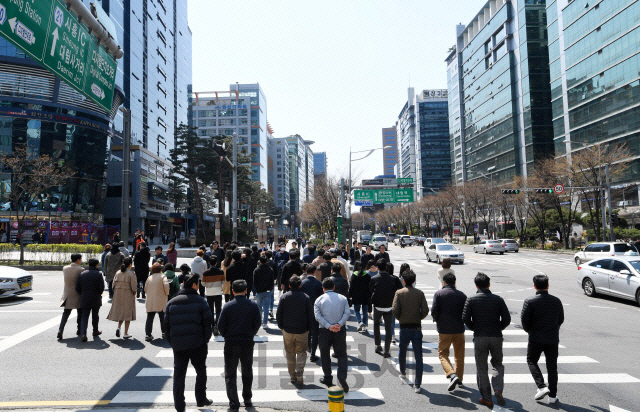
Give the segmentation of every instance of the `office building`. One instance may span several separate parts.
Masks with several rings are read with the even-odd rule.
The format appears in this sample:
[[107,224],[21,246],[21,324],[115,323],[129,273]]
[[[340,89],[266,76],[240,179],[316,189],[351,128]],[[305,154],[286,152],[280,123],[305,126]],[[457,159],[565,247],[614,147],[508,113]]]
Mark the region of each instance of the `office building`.
[[273,188],[274,204],[282,215],[290,213],[290,185],[289,181],[290,177],[289,146],[286,138],[271,138],[268,145],[269,151],[270,163],[273,163],[273,171],[271,175],[271,179]]
[[447,58],[452,166],[453,180],[458,184],[470,180],[492,177],[499,182],[507,182],[517,175],[528,176],[536,161],[553,153],[553,130],[551,120],[550,87],[546,85],[549,78],[549,62],[547,48],[545,0],[523,1],[489,0],[469,24],[456,26],[457,39]]
[[290,211],[292,215],[302,211],[305,202],[313,200],[314,177],[313,166],[313,152],[310,147],[313,141],[305,141],[301,136],[296,134],[285,138],[288,144],[289,158],[289,176],[290,198]]
[[394,127],[390,127],[388,128],[382,128],[382,136],[383,158],[383,171],[385,175],[394,175],[394,167],[398,161],[397,139],[396,128]]
[[408,88],[408,99],[400,113],[396,122],[396,129],[399,153],[398,158],[397,177],[402,178],[414,178],[414,189],[417,189],[416,183],[416,163],[415,140],[416,140],[415,129],[416,122],[415,115],[416,96],[413,88]]
[[313,154],[314,175],[317,177],[327,177],[327,169],[328,165],[326,152],[319,152]]
[[[640,56],[640,1],[632,0],[572,1],[562,0],[548,1],[546,10],[549,41],[550,72],[553,118],[554,143],[557,156],[564,156],[569,151],[586,150],[582,144],[606,143],[611,144],[626,144],[632,158],[630,166],[625,175],[614,178],[616,183],[639,183],[640,155],[638,143],[640,139],[640,82],[639,78]],[[637,205],[637,191],[631,190],[626,195],[627,204]]]

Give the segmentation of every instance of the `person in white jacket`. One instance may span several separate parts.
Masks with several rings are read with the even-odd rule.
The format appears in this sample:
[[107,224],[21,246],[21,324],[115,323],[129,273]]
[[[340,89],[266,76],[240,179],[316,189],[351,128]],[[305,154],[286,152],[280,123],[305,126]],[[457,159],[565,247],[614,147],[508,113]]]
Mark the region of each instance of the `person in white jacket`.
[[[205,252],[202,250],[198,250],[197,255],[194,259],[191,264],[191,273],[195,274],[199,274],[201,278],[204,273],[208,267],[207,263],[204,259]],[[201,282],[199,292],[202,297],[205,297],[205,288]]]
[[218,336],[217,322],[221,313],[223,293],[223,285],[225,281],[225,275],[223,270],[217,267],[217,256],[213,255],[210,258],[211,267],[204,272],[202,276],[202,280],[201,284],[205,287],[205,297],[206,299],[212,314],[212,327],[214,335]]

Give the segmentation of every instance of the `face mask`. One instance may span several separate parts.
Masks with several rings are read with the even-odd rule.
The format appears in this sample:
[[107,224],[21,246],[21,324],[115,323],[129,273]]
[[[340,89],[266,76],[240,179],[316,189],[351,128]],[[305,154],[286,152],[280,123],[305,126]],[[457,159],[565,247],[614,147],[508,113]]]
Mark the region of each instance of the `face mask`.
[[285,251],[285,248],[283,247],[279,249],[283,252]]

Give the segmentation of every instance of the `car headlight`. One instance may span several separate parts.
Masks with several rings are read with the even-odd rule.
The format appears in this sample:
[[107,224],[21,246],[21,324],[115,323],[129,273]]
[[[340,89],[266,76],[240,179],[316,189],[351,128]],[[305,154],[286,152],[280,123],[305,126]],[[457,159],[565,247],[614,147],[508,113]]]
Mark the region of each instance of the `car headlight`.
[[0,278],[0,283],[11,283],[15,280],[14,279],[10,278]]

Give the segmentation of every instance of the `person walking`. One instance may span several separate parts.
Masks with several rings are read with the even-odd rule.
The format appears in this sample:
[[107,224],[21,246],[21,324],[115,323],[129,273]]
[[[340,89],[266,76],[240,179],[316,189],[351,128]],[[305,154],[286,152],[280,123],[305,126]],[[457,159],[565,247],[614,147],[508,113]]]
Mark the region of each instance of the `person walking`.
[[280,297],[276,317],[278,327],[283,333],[284,346],[291,383],[299,387],[304,384],[303,376],[307,355],[309,333],[313,326],[314,314],[314,310],[310,299],[301,288],[302,281],[299,276],[295,275],[290,278],[289,282],[290,290]]
[[206,302],[202,297],[198,296],[200,277],[196,274],[189,274],[185,277],[184,286],[177,296],[169,301],[165,309],[164,323],[166,338],[173,350],[174,360],[173,388],[174,404],[177,411],[184,411],[186,407],[184,394],[185,386],[185,379],[189,362],[193,365],[196,372],[195,395],[198,408],[210,405],[214,402],[206,397],[206,388],[207,378],[206,361],[208,353],[208,344],[212,334],[211,323],[212,315]]
[[125,258],[130,256],[130,254],[128,249],[125,245],[123,241],[121,241],[118,243],[118,247],[120,251],[120,253],[122,253]]
[[[191,273],[200,275],[200,279],[202,279],[202,275],[207,269],[207,264],[205,260],[204,261],[204,256],[205,252],[200,249],[196,252],[196,256],[191,263]],[[204,297],[205,289],[201,282],[199,294],[200,293],[200,297]]]
[[104,245],[103,251],[100,262],[101,264],[101,268],[104,273],[105,270],[105,258],[109,253],[111,250],[111,244],[108,244],[108,243]]
[[219,333],[225,338],[224,350],[225,380],[227,395],[231,410],[238,410],[240,405],[238,397],[237,382],[237,370],[239,361],[241,366],[243,388],[242,392],[245,408],[253,407],[251,400],[252,396],[253,369],[252,368],[254,348],[254,337],[261,326],[260,311],[256,303],[246,297],[247,291],[247,282],[243,279],[237,279],[232,284],[234,299],[224,305],[218,324]]
[[[493,408],[491,388],[493,389],[497,404],[502,407],[506,404],[503,396],[504,382],[503,349],[503,338],[502,331],[511,323],[511,317],[508,309],[504,301],[500,296],[492,294],[490,290],[490,277],[479,271],[474,280],[477,290],[475,295],[467,298],[463,311],[463,319],[465,324],[469,329],[474,331],[474,350],[477,372],[477,383],[481,396],[478,402],[488,407]],[[488,357],[490,353],[493,371],[490,384],[488,374]]]
[[120,235],[119,232],[115,232],[114,236],[113,237],[113,244],[116,245],[121,241]]
[[379,253],[375,254],[374,260],[378,265],[379,268],[381,268],[381,264],[379,262],[380,259],[385,259],[385,263],[391,263],[389,255],[386,251],[386,247],[384,245],[380,245],[379,249]]
[[452,268],[451,270],[452,263],[450,258],[444,258],[442,261],[442,268],[437,269],[437,276],[439,284],[439,289],[443,289],[443,280],[444,276],[448,273],[454,274],[455,276],[455,272]]
[[[464,293],[456,289],[456,276],[452,273],[448,273],[443,276],[444,286],[434,294],[431,311],[433,320],[436,324],[439,336],[438,345],[438,353],[445,375],[449,380],[448,391],[452,391],[458,386],[462,386],[464,371],[465,347],[465,327],[462,317],[463,311],[467,297]],[[453,368],[449,359],[450,347],[453,346],[455,363],[455,369]]]
[[218,254],[211,254],[210,259],[211,267],[204,272],[202,278],[202,283],[205,288],[205,297],[212,314],[212,325],[213,333],[216,337],[219,334],[217,326],[217,322],[220,316],[222,306],[223,292],[223,285],[225,281],[224,272],[218,265]]
[[[349,285],[349,296],[350,300],[353,305],[356,319],[358,323],[358,332],[367,332],[368,324],[368,309],[371,304],[371,293],[369,287],[371,277],[369,273],[361,268],[361,264],[359,260],[355,260],[353,273]],[[373,267],[373,262],[369,262],[369,267]]]
[[269,314],[271,299],[273,292],[275,276],[268,259],[266,255],[260,255],[258,267],[253,271],[253,283],[256,290],[256,302],[261,312],[263,330],[266,329],[268,325]]
[[175,273],[175,269],[173,264],[169,263],[164,266],[164,274],[168,281],[170,286],[169,294],[167,298],[169,300],[176,296],[180,288],[180,284],[178,276]]
[[325,262],[324,258],[325,250],[322,248],[321,248],[317,250],[317,256],[313,259],[312,264],[316,267],[316,271],[318,269],[319,265]]
[[360,260],[362,265],[362,267],[366,268],[368,266],[368,262],[375,259],[375,255],[372,252],[372,248],[369,244],[368,246],[367,244],[365,253],[362,255]]
[[349,284],[345,278],[343,277],[341,272],[343,268],[341,264],[336,262],[332,264],[332,273],[331,278],[333,279],[335,288],[335,292],[340,294],[349,300]]
[[[231,253],[232,261],[231,265],[227,268],[226,273],[226,280],[230,282],[232,287],[234,281],[239,280],[246,280],[245,278],[246,274],[245,269],[245,264],[242,259],[242,252],[236,249]],[[230,296],[230,300],[233,300],[235,297],[235,293]]]
[[333,277],[325,278],[322,283],[324,294],[317,299],[314,305],[314,315],[319,324],[319,343],[321,362],[324,377],[320,378],[320,383],[329,387],[333,386],[333,381],[330,352],[332,347],[337,359],[338,365],[337,375],[340,385],[345,393],[348,393],[349,387],[346,380],[348,365],[346,338],[346,323],[350,315],[350,310],[347,298],[335,292],[335,286]]
[[[523,329],[529,334],[527,353],[527,363],[538,389],[534,398],[537,402],[548,396],[548,402],[552,404],[558,402],[557,392],[558,378],[557,364],[559,339],[559,330],[564,321],[564,311],[561,299],[549,294],[549,278],[545,275],[536,275],[533,279],[536,295],[525,300],[521,314],[521,321]],[[549,385],[545,384],[544,378],[538,364],[542,352],[545,356]]]
[[165,338],[164,319],[164,311],[167,304],[170,287],[169,281],[162,272],[162,264],[158,262],[151,267],[151,274],[145,283],[145,288],[147,296],[145,304],[147,315],[145,330],[146,335],[145,340],[149,342],[154,339],[152,333],[153,325],[153,321],[156,314],[158,315],[160,322],[162,337]]
[[[381,267],[386,269],[387,261],[383,258],[374,261],[380,271],[377,274],[371,273],[370,289],[373,308],[374,332],[374,340],[376,347],[375,352],[387,358],[390,358],[390,348],[393,336],[393,321],[392,306],[396,291],[402,289],[403,285],[399,279],[382,270]],[[384,353],[381,345],[381,339],[380,328],[381,320],[384,320],[385,328],[385,344]]]
[[429,309],[424,292],[415,287],[416,275],[411,269],[403,273],[403,282],[405,287],[397,291],[393,300],[392,309],[393,316],[397,319],[400,325],[400,336],[399,363],[400,377],[404,382],[406,379],[406,356],[409,343],[411,343],[413,349],[416,365],[416,374],[414,384],[414,393],[420,393],[423,371],[422,334],[421,321],[429,314]]
[[327,278],[331,276],[332,271],[331,254],[330,252],[325,252],[323,255],[323,263],[321,263],[318,267],[317,265],[317,270],[319,273],[319,280],[322,281]]
[[64,329],[72,310],[76,309],[77,313],[77,336],[81,335],[82,310],[80,308],[80,296],[75,288],[78,278],[84,269],[80,266],[82,262],[82,255],[78,253],[71,254],[71,263],[63,268],[64,286],[63,293],[60,302],[60,306],[64,308],[57,336],[57,340],[62,340]]
[[[315,305],[316,300],[324,293],[321,282],[316,278],[316,267],[312,264],[307,266],[306,273],[307,271],[307,277],[302,281],[301,288],[304,293],[308,296],[311,301],[312,305]],[[308,348],[310,355],[310,362],[317,362],[318,358],[316,355],[316,351],[318,346],[319,324],[314,315],[310,332],[308,338]]]
[[220,247],[218,241],[213,241],[212,245],[211,246],[210,256],[216,256],[217,260],[216,261],[216,267],[220,269],[225,256],[224,250]]
[[161,260],[163,266],[169,263],[168,257],[162,253],[164,251],[163,250],[162,246],[158,245],[155,249],[155,255],[153,256],[153,260],[152,264],[156,263],[159,260]]
[[302,267],[297,260],[300,255],[299,250],[295,249],[288,254],[290,259],[282,268],[281,279],[282,291],[286,293],[289,291],[289,280],[293,275],[302,276],[303,272]]
[[106,283],[107,282],[109,294],[109,299],[113,300],[113,293],[114,295],[112,284],[115,275],[120,269],[124,261],[125,257],[120,251],[118,247],[113,247],[107,255],[105,256],[103,269]]
[[175,248],[175,243],[171,242],[167,250],[166,255],[169,263],[173,265],[175,269],[176,266],[177,268],[177,251]]
[[144,286],[147,278],[149,275],[149,271],[150,253],[148,248],[146,242],[139,242],[139,250],[136,251],[134,255],[134,267],[138,283],[136,297],[145,299],[146,297]]
[[82,342],[87,342],[87,334],[89,315],[92,315],[93,336],[99,336],[102,332],[98,330],[99,322],[99,311],[102,304],[102,296],[105,287],[105,283],[102,274],[97,268],[99,261],[96,259],[89,259],[89,268],[81,273],[78,277],[75,287],[76,292],[80,295],[80,302],[79,306],[82,312],[81,329],[81,338]]
[[224,259],[221,267],[224,273],[225,278],[225,282],[223,284],[223,291],[224,299],[225,303],[230,300],[231,292],[231,284],[227,276],[227,268],[231,265],[232,261],[232,250],[228,249],[225,253],[225,259]]
[[306,249],[308,253],[303,256],[302,260],[306,263],[311,264],[315,260],[316,256],[316,246],[312,244]]
[[116,330],[116,337],[120,337],[121,331],[121,327],[124,321],[125,327],[123,338],[128,339],[132,337],[129,333],[130,322],[136,320],[136,314],[135,297],[137,289],[137,279],[135,273],[131,270],[133,261],[131,257],[125,257],[120,269],[115,275],[113,281],[113,285],[114,295],[112,303],[107,319],[113,321],[118,322],[118,326]]

